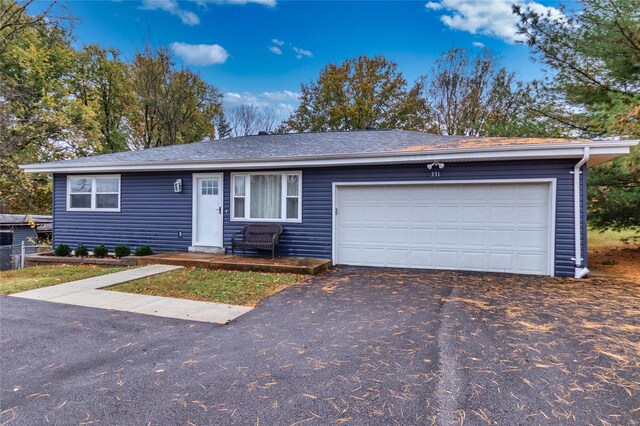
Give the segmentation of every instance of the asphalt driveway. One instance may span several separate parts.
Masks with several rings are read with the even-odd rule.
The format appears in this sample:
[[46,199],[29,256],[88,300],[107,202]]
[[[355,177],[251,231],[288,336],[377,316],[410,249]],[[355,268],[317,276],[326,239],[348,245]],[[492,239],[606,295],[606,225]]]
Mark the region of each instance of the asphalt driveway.
[[505,275],[352,268],[341,268],[281,292],[230,325],[222,326],[13,298],[0,297],[0,424],[258,424],[262,425],[363,424],[640,424],[640,285],[590,280],[585,282]]

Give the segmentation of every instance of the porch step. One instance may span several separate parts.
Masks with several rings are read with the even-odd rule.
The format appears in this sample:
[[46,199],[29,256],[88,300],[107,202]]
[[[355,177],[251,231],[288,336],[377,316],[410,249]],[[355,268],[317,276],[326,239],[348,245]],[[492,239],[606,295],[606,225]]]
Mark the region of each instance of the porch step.
[[138,258],[138,265],[165,264],[206,269],[213,269],[281,273],[291,273],[309,275],[315,275],[331,267],[331,261],[326,259],[279,257],[273,259],[266,257],[245,257],[236,255],[235,257],[225,254],[221,254],[186,252],[175,252],[151,255]]
[[227,250],[223,247],[203,246],[189,246],[188,248],[188,252],[195,253],[206,253],[221,254],[225,254]]

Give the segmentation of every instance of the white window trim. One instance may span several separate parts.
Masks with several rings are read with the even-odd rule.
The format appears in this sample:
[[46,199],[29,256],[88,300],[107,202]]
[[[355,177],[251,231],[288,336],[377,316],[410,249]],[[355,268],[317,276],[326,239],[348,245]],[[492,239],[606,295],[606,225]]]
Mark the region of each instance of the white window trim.
[[[302,223],[302,179],[303,181],[302,171],[264,171],[260,172],[251,172],[231,173],[230,180],[231,180],[230,197],[230,221],[235,222],[258,222],[287,223]],[[243,196],[245,200],[245,218],[235,218],[235,205],[234,201],[235,197],[235,176],[250,176],[252,175],[280,175],[282,180],[281,211],[282,217],[278,219],[253,218],[247,217],[250,211],[250,200],[251,198],[250,183],[245,181],[245,195]],[[298,175],[298,218],[294,219],[286,219],[287,189],[286,175]]]
[[[66,196],[66,211],[80,211],[103,212],[121,212],[121,174],[111,174],[109,175],[67,175]],[[118,208],[96,208],[96,198],[97,190],[96,179],[99,178],[118,178]],[[91,208],[71,208],[71,196],[70,185],[71,179],[91,179],[92,183],[91,192]]]

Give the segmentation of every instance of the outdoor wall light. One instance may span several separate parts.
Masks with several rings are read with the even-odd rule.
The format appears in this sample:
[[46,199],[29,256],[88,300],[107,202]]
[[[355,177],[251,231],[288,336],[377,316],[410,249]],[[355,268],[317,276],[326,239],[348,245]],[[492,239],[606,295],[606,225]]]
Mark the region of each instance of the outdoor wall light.
[[175,193],[179,193],[182,192],[182,179],[177,179],[174,183],[173,188],[174,186],[174,191]]
[[434,167],[436,167],[440,169],[443,169],[445,165],[446,164],[436,161],[432,162],[434,163],[427,164],[427,168],[430,170]]

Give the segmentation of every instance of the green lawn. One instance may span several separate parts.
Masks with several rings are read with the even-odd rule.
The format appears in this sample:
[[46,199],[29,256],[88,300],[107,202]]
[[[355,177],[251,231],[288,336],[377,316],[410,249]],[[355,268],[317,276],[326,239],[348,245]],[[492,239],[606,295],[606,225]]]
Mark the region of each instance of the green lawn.
[[625,247],[629,245],[622,242],[620,238],[626,238],[635,235],[635,232],[630,230],[618,231],[608,231],[600,232],[589,228],[588,233],[588,245],[589,249],[596,249],[604,247]]
[[237,305],[253,306],[261,300],[304,279],[302,275],[214,270],[194,269],[184,268],[142,279],[121,284],[107,288],[109,290],[142,294],[180,298]]
[[68,282],[119,271],[127,268],[121,267],[105,267],[90,265],[53,265],[49,266],[39,266],[10,271],[4,271],[0,272],[0,295],[6,295],[39,288]]

